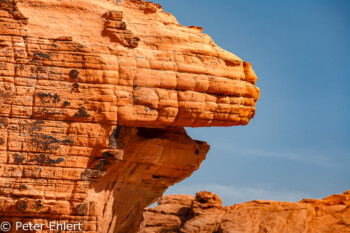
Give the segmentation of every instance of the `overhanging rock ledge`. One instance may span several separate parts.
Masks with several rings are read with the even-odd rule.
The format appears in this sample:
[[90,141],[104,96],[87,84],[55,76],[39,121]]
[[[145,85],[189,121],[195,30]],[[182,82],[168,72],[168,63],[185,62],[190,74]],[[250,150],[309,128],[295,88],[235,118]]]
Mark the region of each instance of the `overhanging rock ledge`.
[[200,165],[209,149],[207,143],[193,140],[187,135],[183,127],[201,127],[246,125],[255,113],[255,104],[259,97],[259,90],[255,85],[257,79],[251,65],[233,54],[219,48],[208,35],[203,34],[200,27],[179,25],[172,15],[163,11],[160,5],[144,1],[128,0],[116,2],[112,0],[77,0],[73,1],[41,0],[0,0],[0,218],[13,224],[17,222],[44,223],[47,231],[50,220],[72,223],[82,223],[84,232],[136,232],[142,219],[143,209],[162,195],[166,188],[191,175]]

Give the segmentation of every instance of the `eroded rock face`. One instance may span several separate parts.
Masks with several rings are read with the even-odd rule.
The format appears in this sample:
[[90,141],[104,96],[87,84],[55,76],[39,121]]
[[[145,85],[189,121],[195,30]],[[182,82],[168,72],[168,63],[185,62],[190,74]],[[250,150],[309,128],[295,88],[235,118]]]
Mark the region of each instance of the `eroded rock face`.
[[254,114],[256,101],[259,95],[259,89],[255,87],[256,77],[249,63],[244,62],[236,56],[219,48],[209,36],[201,33],[199,27],[186,27],[179,25],[174,17],[166,13],[157,5],[141,1],[124,1],[120,5],[104,0],[81,0],[73,1],[37,0],[2,0],[1,5],[1,75],[2,81],[1,92],[2,100],[1,112],[3,117],[34,118],[61,121],[104,123],[132,126],[169,126],[226,126],[247,124]]
[[[35,140],[37,146],[35,151],[6,152],[8,163],[1,164],[0,197],[0,206],[2,219],[13,223],[18,222],[44,223],[47,228],[52,220],[64,221],[68,223],[82,223],[83,231],[100,232],[136,232],[142,219],[143,209],[161,196],[168,186],[172,185],[191,175],[193,171],[198,169],[210,147],[205,142],[195,141],[188,137],[184,129],[178,128],[145,128],[117,127],[110,138],[110,148],[102,150],[96,147],[76,149],[82,154],[68,154],[62,145],[57,145],[57,135],[45,136],[44,132],[49,132],[49,126],[43,122],[39,127],[31,132],[23,131],[22,134],[41,135],[37,137],[30,136],[30,142]],[[10,134],[14,130],[25,126],[16,121],[10,122],[6,124]],[[80,136],[84,141],[84,132],[79,131]],[[29,144],[27,141],[21,144]],[[98,129],[99,133],[104,130]]]
[[145,221],[139,233],[155,233],[172,232],[191,233],[195,232],[200,233],[259,233],[267,232],[272,233],[294,233],[298,232],[319,233],[333,233],[337,232],[342,233],[350,232],[350,190],[343,194],[335,195],[319,200],[304,199],[298,203],[267,201],[255,201],[223,207],[221,200],[216,194],[208,192],[197,192],[196,197],[189,195],[170,195],[162,197],[158,202],[158,206],[150,209],[146,209],[144,213]]
[[234,55],[218,47],[209,36],[201,33],[202,28],[180,26],[172,15],[165,13],[159,5],[147,2],[134,0],[125,1],[93,0],[60,1],[54,0],[0,0],[0,216],[8,221],[48,223],[51,219],[83,224],[83,231],[102,232],[135,232],[141,221],[143,209],[162,195],[167,187],[191,175],[194,170],[198,169],[209,148],[207,143],[191,140],[182,127],[224,126],[245,125],[254,115],[256,102],[259,96],[259,89],[255,87],[256,77],[250,65]]

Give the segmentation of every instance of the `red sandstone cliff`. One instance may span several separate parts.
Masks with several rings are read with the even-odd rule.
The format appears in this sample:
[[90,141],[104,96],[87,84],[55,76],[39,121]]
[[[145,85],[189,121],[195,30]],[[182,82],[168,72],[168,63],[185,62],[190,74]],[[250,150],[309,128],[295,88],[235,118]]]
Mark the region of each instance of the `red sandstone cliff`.
[[319,200],[304,199],[298,203],[267,201],[253,201],[226,207],[222,207],[221,199],[215,194],[208,192],[198,192],[196,197],[189,195],[170,195],[162,197],[158,202],[158,206],[145,210],[143,228],[139,233],[161,233],[165,232],[174,233],[178,232],[185,233],[294,233],[350,233],[350,190],[342,194],[335,195]]
[[201,28],[180,26],[173,16],[163,11],[159,5],[137,0],[114,1],[110,0],[82,0],[68,1],[46,0],[0,0],[0,221],[6,220],[13,224],[17,222],[47,223],[54,220],[83,224],[84,232],[136,232],[139,226],[144,208],[163,194],[167,187],[191,175],[194,170],[198,169],[209,148],[205,142],[194,141],[188,137],[183,127],[223,126],[246,125],[254,115],[256,102],[259,97],[259,89],[255,87],[256,77],[250,65],[234,55],[218,47],[209,36],[201,33]]

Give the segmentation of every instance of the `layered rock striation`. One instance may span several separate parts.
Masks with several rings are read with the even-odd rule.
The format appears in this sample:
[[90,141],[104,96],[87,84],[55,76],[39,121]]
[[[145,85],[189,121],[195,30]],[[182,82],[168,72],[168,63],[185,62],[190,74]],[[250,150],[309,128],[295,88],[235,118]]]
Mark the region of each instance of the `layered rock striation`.
[[306,232],[311,233],[346,233],[350,232],[350,190],[343,194],[339,194],[330,196],[321,200],[305,199],[297,203],[269,201],[255,201],[223,207],[221,199],[215,193],[205,192],[198,192],[195,197],[190,195],[170,195],[162,197],[158,202],[158,206],[144,210],[145,221],[139,233],[159,233],[168,232],[174,233],[178,232],[185,233],[259,233],[302,233]]
[[136,232],[141,221],[144,207],[155,201],[171,185],[187,177],[200,166],[209,148],[205,142],[195,141],[188,137],[183,127],[230,126],[247,124],[254,115],[256,102],[259,97],[259,89],[255,86],[256,78],[250,64],[217,46],[210,37],[202,33],[200,27],[187,27],[179,25],[173,16],[163,11],[159,5],[139,0],[114,1],[110,0],[0,0],[0,218],[11,223],[20,222],[44,223],[47,231],[48,223],[52,220],[70,223],[81,223],[84,232]]

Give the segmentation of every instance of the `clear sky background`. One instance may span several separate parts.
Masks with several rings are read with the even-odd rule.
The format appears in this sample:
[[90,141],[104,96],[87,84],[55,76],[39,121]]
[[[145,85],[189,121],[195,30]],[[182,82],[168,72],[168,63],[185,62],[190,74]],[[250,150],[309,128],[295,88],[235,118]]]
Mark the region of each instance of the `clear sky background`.
[[183,193],[194,194],[200,190],[212,191],[218,194],[226,205],[257,199],[288,201],[298,201],[304,198],[322,198],[334,193],[342,193],[350,188],[350,44],[350,1],[344,0],[244,0],[155,0],[163,6],[164,11],[172,13],[182,25],[194,25],[204,27],[204,33],[209,34],[219,46],[237,55],[246,61],[251,62],[258,77],[257,85],[261,90],[261,96],[257,104],[256,114],[248,126],[221,128],[210,128],[186,129],[192,138],[206,141],[211,145],[211,149],[199,170],[186,180],[169,188],[166,193]]

